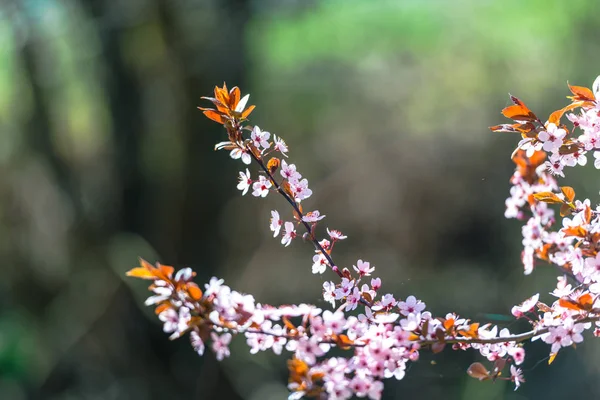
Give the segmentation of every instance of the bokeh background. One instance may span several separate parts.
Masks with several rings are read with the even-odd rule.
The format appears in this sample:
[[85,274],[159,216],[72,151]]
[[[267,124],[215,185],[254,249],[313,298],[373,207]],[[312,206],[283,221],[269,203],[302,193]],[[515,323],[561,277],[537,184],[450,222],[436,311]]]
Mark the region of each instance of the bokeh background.
[[[402,297],[415,293],[438,315],[452,310],[474,319],[505,324],[511,306],[541,290],[543,300],[556,281],[553,269],[541,267],[525,278],[520,263],[520,223],[502,218],[513,167],[509,157],[519,138],[508,134],[492,134],[486,127],[504,122],[499,110],[508,104],[508,91],[520,97],[541,116],[565,104],[566,82],[589,87],[600,70],[600,24],[597,1],[442,0],[363,1],[349,0],[1,0],[0,13],[0,399],[286,399],[286,358],[263,354],[251,356],[243,340],[234,341],[231,358],[218,364],[211,353],[198,358],[185,340],[169,342],[151,311],[143,308],[146,284],[123,276],[142,257],[196,270],[200,284],[214,275],[265,303],[321,302],[322,277],[310,274],[312,247],[299,241],[284,250],[268,231],[269,209],[286,209],[282,199],[242,197],[235,188],[241,164],[212,149],[224,133],[195,108],[216,84],[239,85],[257,106],[251,121],[286,139],[294,162],[309,180],[315,193],[305,206],[327,214],[326,225],[350,235],[335,254],[339,264],[349,266],[360,257],[375,264],[387,291]],[[468,364],[481,358],[473,352],[426,355],[410,368],[403,382],[388,381],[385,399],[520,399],[599,398],[600,344],[591,339],[574,350],[563,350],[551,367],[547,366],[547,345],[530,344],[525,369],[527,383],[515,393],[509,382],[481,383],[465,375]],[[569,180],[579,193],[597,199],[597,176],[592,169],[569,172]],[[512,322],[510,329],[527,328]]]

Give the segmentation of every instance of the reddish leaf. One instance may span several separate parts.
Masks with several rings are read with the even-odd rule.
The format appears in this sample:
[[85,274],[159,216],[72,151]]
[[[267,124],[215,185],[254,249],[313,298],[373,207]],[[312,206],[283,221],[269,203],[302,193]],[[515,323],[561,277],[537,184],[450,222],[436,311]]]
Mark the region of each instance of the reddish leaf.
[[217,85],[214,90],[216,99],[222,103],[224,105],[230,104],[229,103],[229,94],[225,83],[224,82],[223,87],[224,88],[219,88]]
[[588,225],[590,223],[592,214],[591,207],[587,206],[586,207],[584,211],[584,215],[585,221]]
[[533,113],[527,109],[517,105],[513,105],[507,107],[502,110],[502,114],[506,117],[518,121],[533,121],[536,119]]
[[198,301],[201,299],[203,294],[201,289],[200,289],[195,283],[191,282],[187,284],[187,289],[188,293],[193,300]]
[[573,201],[575,197],[575,192],[573,188],[568,186],[563,186],[565,187],[561,187],[561,191],[569,202],[573,202]]
[[225,120],[221,114],[215,111],[209,110],[203,111],[203,113],[210,119],[221,124],[225,124]]
[[525,104],[520,100],[514,96],[510,96],[511,100],[513,101],[514,105],[506,107],[502,110],[502,114],[506,117],[518,121],[535,121],[537,118]]
[[514,154],[512,158],[514,163],[518,166],[518,170],[520,174],[527,182],[532,183],[537,179],[537,175],[536,170],[539,165],[543,164],[546,157],[546,153],[541,151],[536,152],[530,157],[526,157],[526,152],[522,150],[517,150]]
[[436,354],[442,352],[446,344],[444,343],[438,343],[440,342],[432,344],[431,349],[434,354]]
[[594,299],[591,294],[587,293],[578,298],[577,301],[569,298],[563,298],[559,299],[559,305],[564,308],[580,311],[588,311],[592,309],[593,305]]
[[468,330],[459,330],[459,332],[458,333],[464,336],[472,338],[476,338],[479,336],[478,333],[479,323],[474,323],[470,325]]
[[564,228],[560,231],[564,233],[565,236],[586,237],[587,232],[584,228],[580,226],[575,226],[577,227],[572,227]]
[[141,267],[137,267],[127,271],[126,275],[132,277],[134,277],[144,279],[156,279],[156,278],[155,274],[151,271],[145,268]]
[[252,106],[247,107],[242,113],[241,117],[242,119],[246,119],[254,109],[255,107],[255,105],[250,105]]
[[516,124],[499,124],[501,125],[497,125],[489,127],[490,130],[494,132],[503,132],[514,133],[518,132],[515,127]]
[[563,144],[559,149],[559,154],[563,155],[576,153],[580,150],[579,146],[577,144],[572,142],[570,142]]
[[468,375],[472,377],[481,381],[486,380],[491,378],[490,373],[485,367],[484,365],[478,362],[474,362],[476,363],[471,364],[468,369],[467,371]]
[[229,93],[229,106],[231,110],[235,110],[236,107],[239,101],[241,96],[240,90],[237,86],[233,88],[232,88]]
[[161,263],[156,263],[157,269],[160,271],[159,274],[162,280],[170,280],[175,269],[171,266],[165,265],[159,264]]
[[171,308],[171,304],[168,302],[164,302],[156,307],[155,310],[155,314],[158,315],[170,308]]
[[445,320],[444,319],[443,324],[444,328],[447,330],[454,326],[454,324],[455,320],[452,318],[450,318]]
[[560,120],[564,114],[566,112],[582,106],[586,103],[582,101],[578,101],[570,104],[566,106],[559,110],[553,112],[548,119],[549,122],[553,123],[558,126],[560,125]]
[[574,101],[594,101],[595,97],[593,93],[590,89],[584,87],[576,86],[572,86],[568,84],[569,88],[573,94],[575,96],[572,96],[568,97],[570,98]]
[[535,129],[535,125],[530,122],[524,123],[502,124],[490,127],[488,128],[494,132],[498,132],[519,133],[525,134],[530,132]]
[[538,192],[540,193],[533,194],[533,196],[536,200],[551,204],[562,204],[563,200],[561,199],[555,194],[551,192]]
[[354,342],[347,337],[349,336],[342,334],[335,336],[335,339],[336,345],[340,348],[344,350],[350,349],[352,345]]
[[505,358],[500,358],[496,360],[494,364],[493,374],[496,378],[499,375],[505,366],[507,361]]
[[301,384],[304,378],[307,374],[309,370],[308,365],[302,361],[296,358],[287,361],[289,373],[289,382],[295,382]]
[[284,316],[282,319],[286,328],[291,331],[295,331],[296,329],[296,328],[287,317]]
[[278,158],[274,157],[270,159],[267,164],[267,168],[271,174],[274,174],[276,172],[280,165],[280,161]]

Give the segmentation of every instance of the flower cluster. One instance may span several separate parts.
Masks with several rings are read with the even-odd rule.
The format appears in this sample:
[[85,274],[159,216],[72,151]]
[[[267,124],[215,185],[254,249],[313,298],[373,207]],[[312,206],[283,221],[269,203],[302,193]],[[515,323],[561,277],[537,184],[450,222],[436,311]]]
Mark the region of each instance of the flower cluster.
[[[231,158],[258,167],[255,173],[246,168],[239,173],[238,190],[263,198],[274,192],[280,194],[291,208],[288,213],[271,210],[268,228],[286,248],[300,235],[314,246],[311,270],[312,274],[323,274],[330,268],[336,279],[323,281],[323,298],[333,309],[325,310],[306,304],[275,307],[256,303],[253,296],[239,293],[215,277],[202,289],[192,281],[194,274],[188,267],[175,273],[173,267],[141,261],[140,266],[128,272],[130,276],[152,280],[147,305],[153,305],[166,333],[173,339],[188,333],[193,349],[202,355],[208,345],[219,360],[230,355],[229,344],[234,336],[243,336],[252,354],[262,351],[289,352],[292,358],[288,360],[290,399],[303,397],[345,399],[355,396],[379,400],[386,378],[403,379],[409,363],[418,360],[422,351],[439,352],[448,347],[457,350],[475,349],[492,365],[491,371],[477,361],[466,372],[478,380],[510,380],[518,388],[524,381],[520,366],[525,360],[524,341],[541,339],[550,346],[550,363],[561,349],[583,341],[582,331],[600,325],[600,310],[597,303],[600,296],[600,208],[592,209],[590,200],[575,200],[575,190],[567,186],[559,186],[555,176],[564,176],[564,167],[586,164],[586,153],[600,148],[600,106],[597,99],[600,83],[597,79],[593,90],[570,85],[572,104],[554,112],[544,124],[521,100],[511,96],[513,103],[502,112],[515,123],[491,127],[492,131],[516,132],[523,136],[512,158],[517,167],[511,179],[512,187],[506,203],[506,217],[524,221],[522,258],[526,274],[532,273],[539,259],[549,263],[559,270],[557,285],[551,294],[556,298],[550,305],[539,302],[539,293],[512,308],[513,317],[529,320],[531,331],[513,334],[506,328],[473,322],[451,312],[439,318],[426,311],[426,304],[411,295],[402,299],[381,291],[382,281],[374,275],[375,268],[369,261],[359,260],[351,266],[341,268],[334,263],[333,252],[336,243],[347,238],[340,231],[327,228],[321,237],[316,228],[325,217],[319,210],[304,211],[302,203],[312,195],[312,191],[294,163],[289,162],[289,148],[283,139],[256,126],[244,125],[255,106],[247,106],[249,96],[242,97],[239,88],[215,87],[214,97],[206,97],[216,108],[201,108],[207,117],[223,125],[229,139],[215,145],[217,150],[228,150]],[[552,204],[560,204],[561,227],[555,228],[557,220]],[[329,354],[333,347],[346,352],[344,357]],[[559,122],[565,113],[572,125],[571,129]],[[600,168],[599,150],[594,152],[596,168]],[[508,365],[510,373],[504,377],[502,372]],[[595,327],[594,335],[600,336],[600,327]]]
[[[594,82],[593,90],[576,86],[570,86],[572,103],[551,114],[547,122],[543,123],[519,100],[513,97],[514,105],[504,109],[503,114],[516,122],[512,125],[501,125],[490,128],[494,131],[521,132],[522,138],[513,157],[517,167],[512,179],[511,197],[506,200],[506,217],[527,221],[523,227],[523,247],[522,258],[526,275],[530,274],[540,260],[554,266],[560,273],[556,287],[551,294],[557,298],[550,306],[538,302],[538,294],[518,308],[513,308],[513,313],[518,319],[538,308],[535,318],[530,318],[531,325],[543,334],[534,336],[532,340],[540,338],[551,346],[551,362],[562,347],[567,347],[583,341],[582,331],[592,328],[592,322],[597,320],[599,315],[598,300],[600,293],[600,206],[593,210],[590,199],[576,200],[574,189],[568,186],[559,186],[553,175],[564,177],[564,168],[587,164],[587,153],[600,148],[600,104],[596,99],[600,94],[600,77]],[[560,204],[561,223],[556,227],[555,212],[549,207],[553,204]],[[600,151],[594,151],[595,167],[600,169]],[[571,126],[559,123],[564,113]],[[594,332],[597,337],[600,332],[597,327]]]

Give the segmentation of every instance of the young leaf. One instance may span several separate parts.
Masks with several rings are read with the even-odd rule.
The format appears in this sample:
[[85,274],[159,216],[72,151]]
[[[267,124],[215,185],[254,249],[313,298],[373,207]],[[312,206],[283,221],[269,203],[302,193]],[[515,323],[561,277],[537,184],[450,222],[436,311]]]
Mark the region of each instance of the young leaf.
[[156,279],[156,276],[149,270],[145,268],[141,267],[136,267],[126,272],[127,276],[139,278],[144,279]]
[[206,116],[206,117],[212,120],[221,124],[224,124],[225,121],[221,114],[218,113],[218,112],[210,110],[203,111],[203,112]]
[[511,95],[510,97],[514,104],[503,109],[502,114],[506,117],[512,119],[516,121],[534,121],[538,119],[532,111],[520,100],[514,96]]
[[486,380],[491,378],[490,373],[485,367],[482,363],[476,362],[472,364],[471,364],[468,369],[467,371],[468,375],[472,377],[481,381]]
[[573,188],[568,186],[563,186],[565,187],[561,187],[561,191],[564,195],[568,202],[573,202],[573,201],[575,197],[575,192]]
[[573,94],[575,96],[568,96],[574,101],[595,101],[595,97],[593,93],[590,89],[584,87],[576,86],[572,86],[568,84],[569,88]]
[[551,204],[561,204],[564,202],[557,195],[551,192],[538,192],[540,193],[533,194],[533,196],[536,200]]

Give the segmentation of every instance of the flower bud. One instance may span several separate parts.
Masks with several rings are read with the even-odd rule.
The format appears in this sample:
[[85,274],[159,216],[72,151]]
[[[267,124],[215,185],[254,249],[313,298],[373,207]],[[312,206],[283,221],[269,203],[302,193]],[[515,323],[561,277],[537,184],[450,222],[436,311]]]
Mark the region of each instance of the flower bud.
[[280,161],[278,158],[274,157],[270,159],[267,164],[267,168],[271,174],[274,174],[276,172],[280,165]]

